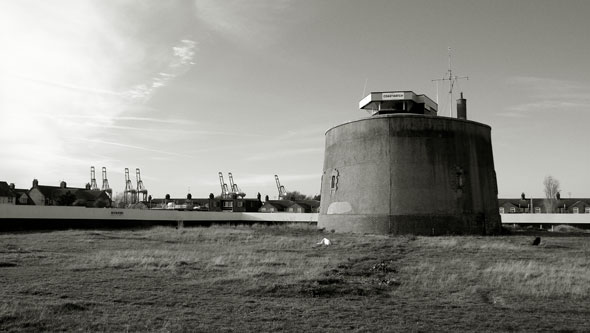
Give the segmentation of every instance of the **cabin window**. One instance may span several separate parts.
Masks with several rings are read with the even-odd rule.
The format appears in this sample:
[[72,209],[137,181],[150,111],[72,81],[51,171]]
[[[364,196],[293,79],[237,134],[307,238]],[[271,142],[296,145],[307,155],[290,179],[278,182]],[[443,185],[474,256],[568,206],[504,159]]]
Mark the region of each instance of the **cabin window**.
[[300,213],[304,212],[303,211],[303,208],[297,208],[297,212]]
[[586,207],[585,209],[585,213],[588,214],[590,213],[590,207]]
[[275,208],[270,208],[269,210],[270,212],[274,212],[275,210]]
[[578,207],[574,207],[573,209],[573,213],[575,214],[579,214],[579,208]]
[[331,183],[330,187],[331,189],[335,189],[336,180],[336,176],[334,175],[332,175],[331,179]]
[[262,212],[266,212],[266,208],[265,207],[261,207],[263,208],[260,208],[261,213]]
[[293,212],[293,208],[288,208],[287,211],[289,212]]
[[539,207],[535,207],[534,209],[535,213],[541,213],[541,208]]
[[237,203],[237,207],[243,207],[243,202],[242,201],[238,201]]
[[223,207],[228,208],[232,208],[233,206],[233,202],[231,201],[224,201],[223,203]]
[[515,207],[511,207],[510,209],[510,213],[515,213],[516,212],[516,208]]
[[505,211],[504,207],[500,207],[499,210],[499,212],[500,214],[504,214],[505,212]]

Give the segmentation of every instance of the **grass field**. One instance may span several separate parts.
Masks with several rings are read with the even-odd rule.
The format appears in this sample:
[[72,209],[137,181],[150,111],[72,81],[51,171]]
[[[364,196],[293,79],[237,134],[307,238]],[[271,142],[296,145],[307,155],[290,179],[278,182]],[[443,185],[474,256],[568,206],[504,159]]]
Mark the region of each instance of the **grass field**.
[[[0,234],[0,331],[276,331],[457,331],[590,331],[590,236],[543,236],[541,246],[530,246],[534,236],[470,237],[396,237],[322,233],[311,228],[255,227],[166,228],[114,231],[103,230]],[[334,243],[329,247],[316,245],[324,236]]]

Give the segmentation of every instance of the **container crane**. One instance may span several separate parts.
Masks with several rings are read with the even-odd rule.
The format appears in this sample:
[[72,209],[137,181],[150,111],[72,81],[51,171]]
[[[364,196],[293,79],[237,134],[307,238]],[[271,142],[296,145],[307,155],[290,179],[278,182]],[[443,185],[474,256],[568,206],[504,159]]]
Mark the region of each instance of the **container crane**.
[[141,192],[142,196],[142,200],[140,201],[147,201],[148,191],[145,187],[142,180],[141,181],[140,169],[138,168],[136,168],[136,176],[137,188],[137,192],[138,202],[139,200],[139,195]]
[[230,183],[230,186],[232,190],[232,193],[239,197],[244,198],[246,194],[239,188],[237,184],[234,183],[232,174],[231,171],[228,175]]
[[111,199],[112,197],[112,189],[111,189],[107,178],[107,174],[106,167],[102,167],[102,187],[101,189],[106,192],[109,196]]
[[275,175],[275,179],[277,187],[279,193],[278,198],[280,200],[284,200],[287,195],[287,193],[285,188],[282,184],[281,186],[278,175]]
[[227,184],[224,181],[222,172],[219,172],[219,176],[222,193],[221,194],[222,198],[229,198],[230,196],[230,192],[229,192]]
[[125,204],[132,204],[136,203],[137,193],[137,192],[133,187],[133,185],[129,175],[129,169],[125,167],[125,185],[126,183],[124,194],[124,200]]
[[96,180],[95,173],[95,167],[93,166],[91,166],[91,171],[90,173],[91,175],[90,190],[99,190]]

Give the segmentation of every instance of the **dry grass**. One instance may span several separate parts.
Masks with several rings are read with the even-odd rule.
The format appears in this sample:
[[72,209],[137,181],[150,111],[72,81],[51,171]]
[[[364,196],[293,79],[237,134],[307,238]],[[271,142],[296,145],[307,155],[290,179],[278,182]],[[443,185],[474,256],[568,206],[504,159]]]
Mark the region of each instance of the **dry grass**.
[[579,228],[574,226],[568,225],[556,225],[552,230],[553,232],[562,233],[570,233],[581,234],[590,233],[590,230],[587,230]]
[[[544,237],[540,246],[530,246],[533,236],[477,237],[395,237],[321,233],[312,229],[269,227],[212,227],[208,228],[157,228],[134,231],[67,231],[43,233],[0,234],[0,331],[276,331],[348,330],[359,331],[585,331],[590,313],[590,244],[587,237]],[[331,238],[334,245],[327,247],[315,245],[323,237]]]

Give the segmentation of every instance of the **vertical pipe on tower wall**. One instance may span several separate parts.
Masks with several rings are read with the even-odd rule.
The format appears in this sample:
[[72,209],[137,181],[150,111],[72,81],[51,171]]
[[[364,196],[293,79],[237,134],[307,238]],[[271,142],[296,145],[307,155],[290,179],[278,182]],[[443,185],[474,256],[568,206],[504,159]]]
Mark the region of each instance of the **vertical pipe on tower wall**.
[[467,119],[466,101],[467,100],[463,98],[463,94],[461,91],[461,98],[459,99],[457,99],[457,118],[460,119]]

